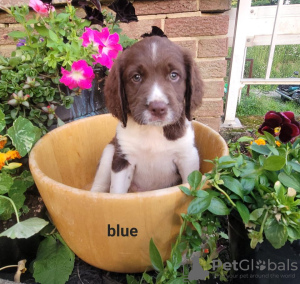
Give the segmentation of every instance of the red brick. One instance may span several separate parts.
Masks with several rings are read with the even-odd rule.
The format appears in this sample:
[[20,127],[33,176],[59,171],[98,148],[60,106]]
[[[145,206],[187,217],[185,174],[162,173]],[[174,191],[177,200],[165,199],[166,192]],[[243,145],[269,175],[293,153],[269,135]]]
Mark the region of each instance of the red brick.
[[200,71],[201,76],[203,79],[216,78],[223,78],[227,75],[226,74],[227,63],[225,59],[223,60],[209,60],[201,61],[197,62],[197,65]]
[[231,0],[200,0],[199,7],[201,12],[223,12],[228,10],[231,9]]
[[200,57],[226,57],[228,53],[228,38],[210,38],[208,39],[200,39],[198,43],[198,52],[197,56]]
[[191,54],[193,57],[197,57],[196,46],[196,40],[186,40],[184,41],[172,41],[175,43],[184,48],[189,50],[191,53]]
[[224,95],[224,80],[217,81],[213,80],[209,81],[205,81],[203,82],[204,84],[203,88],[204,98],[222,98]]
[[16,30],[23,31],[25,29],[19,26],[12,25],[8,27],[1,27],[0,30],[0,45],[13,45],[17,43],[12,39],[12,38],[8,36],[9,33]]
[[191,17],[173,18],[169,18],[165,20],[165,34],[169,37],[184,37],[201,36],[222,35],[226,35],[228,31],[229,16],[220,14],[211,16],[205,15]]
[[221,122],[221,118],[219,117],[198,117],[200,118],[196,118],[196,120],[210,127],[216,131],[219,132],[220,130]]
[[197,11],[197,0],[164,0],[156,1],[158,0],[154,1],[136,1],[133,3],[137,15],[163,14],[177,13],[188,12]]
[[16,45],[4,45],[6,46],[0,45],[0,55],[4,56],[5,57],[10,57],[10,56],[12,52],[12,51],[16,50]]
[[202,101],[202,105],[194,112],[193,117],[197,119],[201,117],[220,117],[223,113],[223,100],[221,99],[217,100],[204,100]]
[[152,28],[152,26],[156,26],[160,28],[161,28],[161,20],[159,19],[149,19],[145,20],[140,20],[137,22],[132,22],[128,24],[126,23],[121,23],[120,26],[123,31],[123,33],[133,39],[141,39],[141,36],[142,34],[151,32]]

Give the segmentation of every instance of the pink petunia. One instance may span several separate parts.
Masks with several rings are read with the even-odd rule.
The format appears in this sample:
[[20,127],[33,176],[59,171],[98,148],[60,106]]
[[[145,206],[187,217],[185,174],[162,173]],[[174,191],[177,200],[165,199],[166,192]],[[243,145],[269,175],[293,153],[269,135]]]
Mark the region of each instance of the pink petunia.
[[73,63],[71,67],[71,71],[66,70],[62,67],[61,66],[61,71],[63,75],[59,82],[63,83],[71,89],[77,88],[78,87],[81,89],[88,89],[92,87],[92,82],[95,76],[92,67],[89,66],[85,60],[80,60]]
[[83,46],[87,46],[90,44],[98,48],[98,54],[93,55],[95,62],[94,64],[99,63],[104,66],[111,68],[113,63],[113,59],[117,58],[118,52],[122,50],[122,46],[118,43],[119,41],[119,35],[116,33],[110,35],[108,28],[103,28],[101,32],[87,28],[86,29],[81,38],[83,39]]
[[53,6],[48,4],[44,4],[42,1],[38,0],[30,0],[29,5],[33,10],[42,16],[48,16],[50,10],[53,11],[55,10]]

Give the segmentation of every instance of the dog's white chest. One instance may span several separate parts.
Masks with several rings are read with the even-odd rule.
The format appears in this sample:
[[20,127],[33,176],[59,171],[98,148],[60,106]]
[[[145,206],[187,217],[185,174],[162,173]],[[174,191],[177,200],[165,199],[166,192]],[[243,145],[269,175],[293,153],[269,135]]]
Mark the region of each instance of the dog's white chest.
[[188,147],[193,147],[194,135],[192,129],[188,128],[184,136],[174,141],[167,140],[164,135],[162,127],[143,125],[139,125],[134,122],[129,120],[126,128],[122,128],[120,124],[117,130],[117,138],[123,153],[129,163],[135,167],[131,187],[131,191],[144,191],[167,187],[177,184],[181,180],[179,172],[176,164]]

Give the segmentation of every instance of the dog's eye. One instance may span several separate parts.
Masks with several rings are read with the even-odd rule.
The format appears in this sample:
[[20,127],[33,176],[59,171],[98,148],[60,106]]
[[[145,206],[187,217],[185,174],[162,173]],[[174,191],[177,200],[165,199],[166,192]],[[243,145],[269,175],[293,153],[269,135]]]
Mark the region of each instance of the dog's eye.
[[133,81],[136,82],[140,82],[142,78],[140,74],[135,74],[132,78]]
[[172,81],[178,81],[179,77],[178,73],[177,73],[173,71],[174,72],[171,72],[169,76]]

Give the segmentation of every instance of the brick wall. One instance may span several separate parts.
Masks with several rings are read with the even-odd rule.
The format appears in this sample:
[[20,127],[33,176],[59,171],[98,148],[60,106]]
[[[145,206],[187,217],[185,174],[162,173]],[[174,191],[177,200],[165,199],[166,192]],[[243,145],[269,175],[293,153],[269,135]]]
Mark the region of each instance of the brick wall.
[[[150,32],[153,25],[160,27],[165,33],[169,39],[190,50],[194,57],[202,76],[204,83],[204,97],[202,106],[198,109],[194,115],[195,119],[208,125],[218,131],[221,123],[221,117],[223,114],[223,101],[224,79],[226,72],[227,40],[227,35],[229,20],[228,16],[222,13],[230,8],[231,0],[135,0],[134,5],[139,21],[128,24],[121,24],[123,31],[131,37],[139,39],[143,33]],[[0,17],[0,54],[9,55],[11,51],[15,48],[15,43],[6,36],[9,32],[18,28],[18,25],[12,22],[10,18],[1,12]],[[15,4],[28,3],[30,0],[0,0],[0,6],[3,5],[9,6],[12,2]],[[62,3],[66,0],[55,0],[54,3]]]

